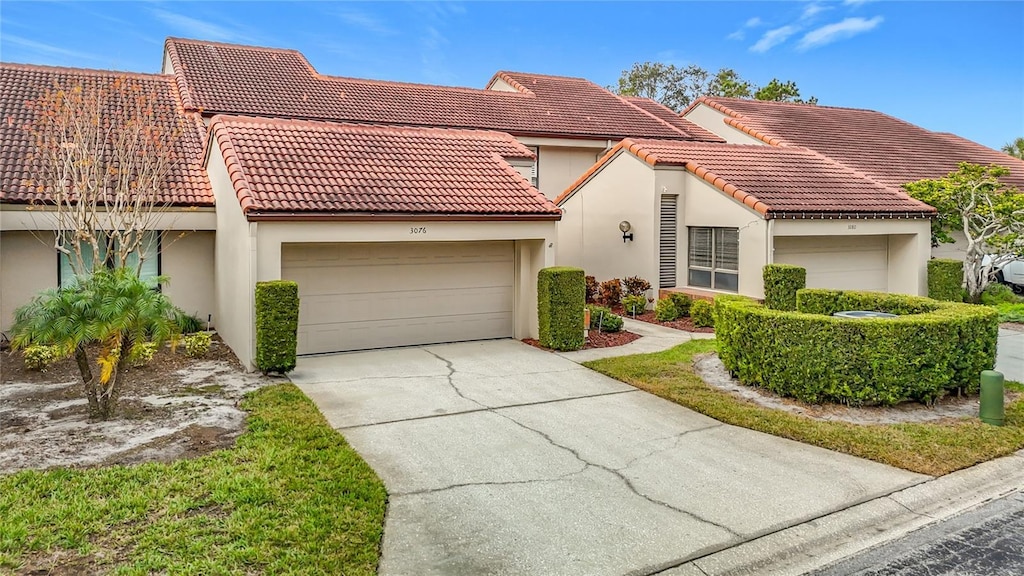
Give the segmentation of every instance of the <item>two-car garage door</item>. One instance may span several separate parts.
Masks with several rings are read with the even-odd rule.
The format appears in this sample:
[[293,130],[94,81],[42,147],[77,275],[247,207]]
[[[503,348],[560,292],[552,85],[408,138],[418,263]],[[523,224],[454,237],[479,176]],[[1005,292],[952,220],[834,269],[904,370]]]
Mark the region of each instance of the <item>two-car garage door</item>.
[[807,272],[807,287],[814,288],[883,291],[888,291],[888,236],[880,235],[861,236],[822,236],[776,237],[774,241],[774,262],[782,264],[790,264],[804,267]]
[[346,243],[338,244],[286,244],[282,246],[282,278],[295,281],[299,284],[300,307],[298,352],[303,354],[509,337],[513,335],[514,269],[514,244],[507,241],[489,242]]

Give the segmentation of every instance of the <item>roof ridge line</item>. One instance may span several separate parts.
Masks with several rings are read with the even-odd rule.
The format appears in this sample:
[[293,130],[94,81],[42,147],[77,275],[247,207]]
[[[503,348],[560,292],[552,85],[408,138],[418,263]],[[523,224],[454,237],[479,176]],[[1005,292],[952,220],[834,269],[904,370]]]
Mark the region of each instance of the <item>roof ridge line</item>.
[[306,119],[246,115],[242,114],[218,113],[212,117],[228,124],[232,120],[250,124],[277,124],[283,126],[311,126],[331,128],[353,128],[369,132],[375,131],[388,133],[409,132],[415,132],[428,133],[434,136],[452,138],[462,135],[471,135],[496,140],[502,140],[519,143],[509,132],[491,129],[482,129],[458,127],[406,125]]
[[709,169],[699,165],[696,161],[688,160],[683,162],[683,166],[688,171],[707,182],[725,194],[738,201],[767,218],[770,212],[768,205],[763,202],[753,194],[745,191],[725,179]]
[[[230,133],[222,118],[214,117],[211,121],[209,131],[211,135],[207,148],[211,149],[216,143],[223,158],[226,170],[237,200],[244,215],[254,206],[256,202],[243,167],[234,149],[234,145],[231,140]],[[208,157],[204,162],[208,162]]]
[[169,42],[176,42],[200,45],[210,45],[223,47],[265,51],[272,52],[289,52],[305,57],[301,51],[291,48],[282,48],[270,47],[247,44],[242,44],[219,41],[207,40],[170,36],[165,38],[165,45]]
[[[535,187],[517,170],[508,162],[506,158],[495,152],[490,153],[505,172],[516,177],[525,187],[526,191],[543,204],[552,208],[561,214],[562,210],[558,207],[556,203],[549,199]],[[516,141],[519,146],[529,151],[527,147]]]
[[27,70],[44,71],[61,71],[90,74],[91,75],[116,75],[165,81],[172,78],[170,74],[153,73],[129,71],[106,69],[83,68],[66,66],[58,66],[38,64],[33,64],[13,62],[0,62],[0,68],[14,68]]
[[495,81],[500,79],[518,92],[524,94],[532,96],[536,96],[536,94],[531,90],[527,88],[519,82],[509,76],[508,73],[498,70],[487,83],[485,90],[501,92],[500,90],[491,90],[491,86],[493,86]]

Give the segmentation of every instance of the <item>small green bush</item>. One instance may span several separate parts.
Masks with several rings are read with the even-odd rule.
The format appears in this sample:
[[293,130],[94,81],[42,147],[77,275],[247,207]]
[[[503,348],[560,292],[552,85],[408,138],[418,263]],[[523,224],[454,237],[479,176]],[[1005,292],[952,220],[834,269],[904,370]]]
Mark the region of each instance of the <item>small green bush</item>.
[[629,296],[645,296],[647,291],[651,289],[651,284],[646,280],[637,276],[625,278],[622,282],[625,290],[625,294]]
[[597,330],[600,332],[614,333],[618,332],[623,328],[624,322],[622,318],[612,312],[609,308],[596,305],[588,305],[587,308],[590,312],[590,322],[591,330]]
[[567,267],[550,267],[540,270],[538,277],[538,306],[540,342],[542,346],[557,350],[577,350],[582,348],[585,342],[584,337],[583,320],[586,292],[584,273],[582,269]]
[[964,302],[965,292],[963,288],[963,262],[951,259],[930,259],[928,263],[928,296],[933,299],[943,301]]
[[622,295],[622,285],[620,279],[614,278],[600,283],[599,290],[598,301],[606,306],[612,307],[620,304]]
[[676,308],[678,317],[690,317],[690,309],[692,305],[692,300],[690,296],[686,294],[678,292],[671,292],[668,297]]
[[763,267],[763,273],[765,304],[768,308],[778,310],[797,310],[796,296],[797,291],[806,287],[806,269],[797,266],[782,264],[771,264]]
[[1001,304],[1011,304],[1024,302],[1024,300],[1013,293],[1012,289],[1006,285],[998,283],[990,283],[981,294],[981,301],[983,305],[993,306]]
[[298,285],[292,281],[277,280],[275,281],[257,282],[255,290],[256,325],[256,367],[265,374],[271,372],[284,374],[294,369],[296,365],[297,343],[297,334],[299,310]]
[[661,322],[669,322],[675,320],[680,317],[679,311],[671,298],[666,298],[658,301],[655,307],[655,319]]
[[646,311],[647,301],[645,296],[641,295],[628,295],[623,298],[622,301],[624,311],[628,314],[635,315],[641,315]]
[[143,366],[151,361],[158,349],[158,345],[154,342],[142,341],[136,341],[129,352],[129,363],[134,367],[138,367]]
[[703,300],[696,300],[692,302],[690,313],[694,326],[699,327],[714,327],[714,307],[711,301]]
[[995,305],[995,309],[999,312],[999,322],[1011,322],[1024,323],[1024,303],[1004,303]]
[[586,292],[586,303],[595,303],[599,292],[599,285],[594,276],[587,275],[585,276]]
[[23,355],[24,369],[32,371],[43,371],[52,364],[62,358],[58,346],[36,345],[31,345],[24,348]]
[[182,334],[191,334],[199,331],[203,329],[202,322],[198,317],[185,313],[182,309],[176,308],[174,313],[175,317],[175,322]]
[[[778,311],[739,297],[719,297],[715,300],[716,338],[722,363],[745,384],[761,386],[773,392],[811,403],[829,402],[892,405],[908,399],[930,403],[951,390],[978,391],[980,371],[994,366],[999,316],[993,308],[894,294],[802,289],[797,293],[798,311]],[[847,319],[830,316],[839,310],[871,310],[901,314],[895,319]]]
[[209,351],[212,341],[211,334],[207,332],[197,332],[184,337],[184,347],[187,356],[191,358],[197,358],[205,356]]

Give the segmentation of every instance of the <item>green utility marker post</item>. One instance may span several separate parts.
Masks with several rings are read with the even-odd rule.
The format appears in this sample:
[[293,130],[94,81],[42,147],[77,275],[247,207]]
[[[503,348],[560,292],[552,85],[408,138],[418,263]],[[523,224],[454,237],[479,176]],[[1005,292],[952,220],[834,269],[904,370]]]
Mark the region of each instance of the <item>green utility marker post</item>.
[[992,370],[986,370],[981,372],[980,411],[980,419],[987,424],[1001,426],[1005,425],[1004,394],[1004,377],[1002,373]]

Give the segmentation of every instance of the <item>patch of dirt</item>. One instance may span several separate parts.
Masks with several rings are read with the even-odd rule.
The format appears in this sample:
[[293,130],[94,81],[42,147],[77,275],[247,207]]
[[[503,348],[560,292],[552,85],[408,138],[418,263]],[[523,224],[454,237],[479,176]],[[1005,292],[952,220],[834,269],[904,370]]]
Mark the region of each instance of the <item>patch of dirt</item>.
[[637,320],[688,332],[705,333],[713,333],[715,329],[708,327],[698,327],[694,325],[690,317],[685,317],[675,320],[667,322],[657,321],[654,310],[649,310],[642,314],[635,316],[626,312],[621,305],[612,308],[612,312],[625,318]]
[[0,352],[0,474],[26,469],[44,469],[57,466],[89,466],[136,463],[190,458],[232,445],[244,428],[245,414],[238,406],[244,394],[274,381],[268,377],[245,371],[226,345],[216,335],[205,358],[189,359],[180,346],[175,352],[169,346],[160,350],[147,365],[130,369],[124,376],[124,386],[116,418],[106,421],[90,421],[81,378],[73,358],[64,359],[41,372],[25,370],[21,353],[9,350]]
[[1024,323],[1008,322],[1000,324],[1000,328],[1018,332],[1024,332]]
[[[641,336],[637,334],[623,330],[618,331],[620,332],[613,333],[590,331],[589,335],[583,349],[607,348],[611,347],[622,346],[640,338]],[[540,345],[539,340],[527,338],[522,340],[525,343],[540,349],[551,351],[551,350]]]
[[[761,406],[792,413],[823,421],[839,421],[857,424],[891,424],[913,422],[933,422],[979,415],[979,400],[977,396],[955,397],[951,396],[943,397],[931,406],[913,402],[907,402],[891,407],[877,406],[854,407],[835,404],[814,405],[779,396],[758,387],[744,385],[731,376],[715,352],[695,356],[693,364],[695,373],[708,385]],[[1022,394],[1007,391],[1005,400],[1008,405]]]

